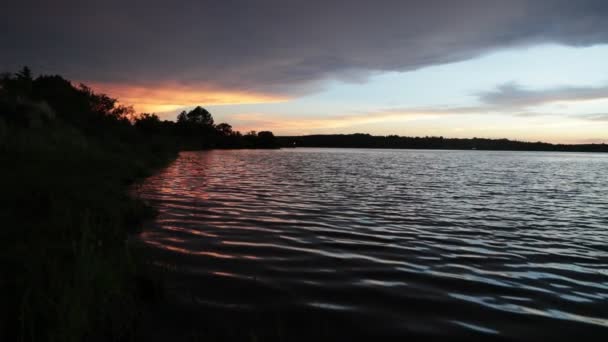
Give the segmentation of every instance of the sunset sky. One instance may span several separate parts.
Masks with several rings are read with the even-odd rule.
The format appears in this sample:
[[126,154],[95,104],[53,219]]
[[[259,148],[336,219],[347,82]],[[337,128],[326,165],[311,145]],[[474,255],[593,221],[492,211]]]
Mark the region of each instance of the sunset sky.
[[240,130],[271,130],[280,136],[316,133],[357,133],[413,135],[442,135],[448,137],[485,137],[575,143],[608,141],[608,1],[525,0],[328,1],[132,1],[128,2],[24,1],[0,5],[0,10],[10,16],[0,24],[0,69],[11,72],[26,64],[36,73],[52,73],[83,82],[143,111],[157,113],[164,118],[173,119],[178,111],[202,104],[220,121],[227,121]]

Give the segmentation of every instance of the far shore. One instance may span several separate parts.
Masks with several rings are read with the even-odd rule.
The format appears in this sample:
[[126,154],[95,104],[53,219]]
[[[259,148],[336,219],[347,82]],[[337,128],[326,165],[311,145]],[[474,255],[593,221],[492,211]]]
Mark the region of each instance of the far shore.
[[597,152],[604,153],[608,152],[608,144],[603,143],[585,144],[554,144],[543,142],[527,142],[507,139],[463,138],[425,137],[405,137],[393,135],[385,136],[375,136],[357,133],[357,134],[312,135],[298,136],[277,136],[278,145],[287,148],[307,147],[322,148],[359,148],[382,149],[453,150],[513,151],[572,152]]

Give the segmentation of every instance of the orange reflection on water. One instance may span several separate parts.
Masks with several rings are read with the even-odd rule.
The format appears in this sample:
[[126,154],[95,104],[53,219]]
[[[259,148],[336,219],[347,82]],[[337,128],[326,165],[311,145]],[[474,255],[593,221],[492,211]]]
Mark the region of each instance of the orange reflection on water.
[[184,228],[171,226],[164,226],[163,229],[171,231],[181,232],[189,234],[198,236],[211,237],[218,237],[218,235],[212,233],[208,233],[193,229]]
[[226,240],[222,240],[221,243],[226,245],[241,246],[260,247],[266,247],[270,245],[267,243],[257,243],[253,242],[237,241]]
[[210,273],[217,276],[227,277],[231,277],[234,278],[239,277],[236,274],[228,272],[216,271],[214,271]]
[[152,233],[146,232],[140,233],[141,240],[150,245],[152,245],[161,249],[178,253],[183,254],[198,256],[207,256],[215,258],[226,259],[232,259],[236,256],[216,252],[204,251],[198,251],[192,250],[182,247],[175,246],[166,244],[153,238]]
[[[192,154],[193,153],[182,152],[177,160],[160,173],[147,180],[149,184],[153,185],[156,193],[173,199],[177,202],[183,202],[185,206],[190,206],[193,199],[204,200],[209,200],[209,194],[205,191],[204,184],[200,182],[204,177],[212,152]],[[184,175],[189,175],[189,177],[184,177]]]

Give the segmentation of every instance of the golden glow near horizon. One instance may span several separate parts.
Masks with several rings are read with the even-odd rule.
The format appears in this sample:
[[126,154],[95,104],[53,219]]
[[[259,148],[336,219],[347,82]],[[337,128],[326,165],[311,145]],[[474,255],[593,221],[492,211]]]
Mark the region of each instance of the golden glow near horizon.
[[226,105],[272,103],[286,101],[288,98],[275,95],[263,94],[251,92],[210,89],[190,87],[175,84],[142,86],[102,83],[89,83],[94,91],[107,94],[112,97],[118,98],[119,102],[126,105],[132,105],[137,112],[146,113],[163,113],[175,111],[187,107],[193,107],[198,105],[207,106]]
[[[406,136],[444,136],[450,138],[485,138],[498,139],[506,137],[513,140],[532,141],[544,141],[552,143],[600,143],[608,141],[599,137],[605,136],[605,126],[592,121],[567,118],[562,121],[556,121],[550,117],[532,117],[514,121],[508,115],[488,114],[483,117],[478,114],[468,114],[442,115],[434,113],[406,113],[378,115],[371,118],[363,116],[343,116],[331,118],[292,118],[270,117],[261,113],[246,113],[229,116],[225,120],[235,123],[234,128],[244,132],[252,130],[270,130],[281,135],[334,134],[369,133],[376,135],[390,135],[394,134]],[[444,122],[440,126],[437,120]],[[580,138],[584,136],[589,138]]]
[[262,113],[243,113],[230,116],[230,119],[241,124],[235,127],[243,131],[264,129],[265,130],[278,130],[292,134],[307,134],[320,129],[336,129],[347,128],[356,125],[377,124],[375,123],[390,122],[396,123],[422,119],[430,119],[439,117],[434,113],[429,113],[421,111],[414,111],[410,112],[384,112],[370,113],[366,115],[344,115],[324,117],[292,118],[268,116]]
[[526,49],[512,49],[500,51],[462,62],[433,66],[409,72],[394,72],[378,73],[361,82],[330,80],[311,91],[290,98],[261,90],[257,92],[215,87],[209,85],[198,87],[184,86],[173,80],[160,84],[133,85],[91,83],[92,89],[118,98],[124,105],[133,105],[138,112],[155,112],[163,119],[174,120],[178,111],[199,105],[204,106],[211,112],[217,122],[227,122],[242,132],[252,130],[271,130],[277,135],[285,135],[369,133],[375,135],[438,136],[461,138],[483,137],[566,143],[608,142],[608,78],[597,70],[605,70],[605,61],[608,54],[608,45],[580,48],[547,45]]
[[462,138],[504,138],[531,141],[544,141],[558,143],[597,143],[608,142],[608,79],[605,75],[608,45],[579,48],[548,44],[522,49],[507,49],[457,63],[437,65],[408,72],[392,72],[378,73],[361,82],[330,81],[318,92],[277,104],[214,107],[210,109],[215,116],[241,130],[271,130],[280,135],[371,133],[376,135],[435,136]]

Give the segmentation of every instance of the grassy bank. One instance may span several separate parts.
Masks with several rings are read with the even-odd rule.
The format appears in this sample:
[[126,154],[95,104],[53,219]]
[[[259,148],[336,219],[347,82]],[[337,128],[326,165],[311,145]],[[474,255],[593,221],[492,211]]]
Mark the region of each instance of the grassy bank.
[[60,122],[45,125],[37,128],[12,126],[0,120],[1,133],[0,148],[0,186],[2,190],[0,209],[1,239],[2,288],[0,294],[3,304],[2,331],[7,340],[47,340],[51,341],[118,340],[128,337],[137,314],[138,307],[137,270],[125,242],[128,233],[136,229],[141,220],[152,215],[152,210],[140,202],[127,196],[127,188],[132,181],[150,174],[155,169],[167,163],[175,154],[175,150],[166,144],[138,141],[139,137],[120,138],[108,140],[87,136],[75,128]]
[[28,68],[15,73],[0,75],[0,243],[0,341],[122,341],[132,339],[145,296],[150,294],[151,285],[126,244],[128,235],[140,227],[143,220],[153,216],[153,210],[140,201],[128,196],[129,185],[171,161],[180,149],[260,147],[275,147],[274,137],[271,132],[241,134],[225,123],[216,125],[210,113],[201,107],[179,114],[177,122],[161,120],[155,114],[139,114],[108,96],[96,93],[84,85],[76,86],[59,76],[41,76],[34,78]]

